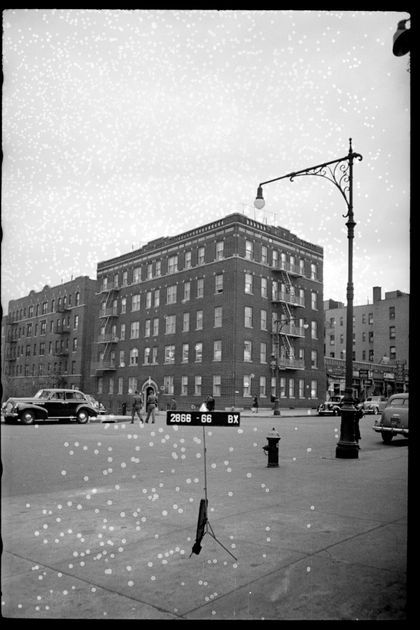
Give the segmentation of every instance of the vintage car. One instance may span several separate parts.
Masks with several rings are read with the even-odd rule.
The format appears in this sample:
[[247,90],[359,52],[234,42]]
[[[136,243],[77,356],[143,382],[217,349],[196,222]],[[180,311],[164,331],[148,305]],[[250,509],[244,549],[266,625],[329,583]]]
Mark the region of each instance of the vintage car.
[[341,407],[343,403],[344,396],[332,396],[329,400],[322,403],[318,406],[318,415],[322,416],[331,415],[335,416],[341,414]]
[[382,413],[387,403],[387,398],[383,396],[373,396],[367,397],[365,401],[362,404],[364,414],[377,414]]
[[409,393],[392,394],[389,399],[385,408],[382,412],[380,419],[376,419],[374,426],[372,427],[374,431],[380,433],[385,444],[391,443],[392,438],[396,435],[400,435],[404,437],[408,437],[409,429],[408,425],[409,411]]
[[15,397],[10,397],[6,402],[4,410],[4,418],[5,422],[9,422],[16,421],[27,425],[48,420],[59,420],[63,419],[75,421],[81,424],[87,423],[90,417],[97,417],[98,411],[86,395],[79,390],[71,389],[52,389],[41,389],[32,397],[27,398]]
[[105,415],[107,412],[105,406],[93,396],[89,394],[86,394],[87,399],[91,402],[92,406],[96,409],[98,414],[101,415]]

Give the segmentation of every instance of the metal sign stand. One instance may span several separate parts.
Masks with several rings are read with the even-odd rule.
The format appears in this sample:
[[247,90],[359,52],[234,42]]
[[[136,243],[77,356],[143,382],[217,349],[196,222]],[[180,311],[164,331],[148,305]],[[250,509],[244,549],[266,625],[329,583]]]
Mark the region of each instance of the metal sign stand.
[[206,453],[205,428],[203,425],[203,444],[204,466],[204,487],[205,499],[202,499],[200,503],[200,508],[197,527],[196,541],[192,549],[190,556],[194,553],[198,554],[201,550],[200,542],[206,533],[210,535],[236,562],[237,559],[217,538],[209,521],[207,513],[208,506],[207,483],[207,470]]

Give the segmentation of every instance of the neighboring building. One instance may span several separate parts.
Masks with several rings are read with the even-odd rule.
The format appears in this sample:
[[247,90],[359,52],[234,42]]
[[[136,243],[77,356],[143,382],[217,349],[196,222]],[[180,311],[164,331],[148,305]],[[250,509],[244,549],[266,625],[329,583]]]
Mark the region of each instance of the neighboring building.
[[[409,294],[398,291],[387,292],[383,300],[381,296],[381,287],[373,287],[373,303],[353,307],[353,351],[354,371],[354,385],[360,397],[372,394],[381,394],[390,395],[394,391],[408,391],[409,351]],[[344,365],[346,346],[346,308],[343,303],[328,300],[324,302],[325,316],[325,359],[329,391],[344,391],[344,375],[340,378],[337,370],[341,359]],[[359,367],[362,373],[360,378]]]
[[2,370],[3,400],[12,395],[30,396],[43,387],[63,387],[78,388],[87,393],[92,393],[92,388],[95,384],[90,378],[90,362],[95,319],[97,315],[96,281],[86,276],[82,276],[54,287],[45,286],[40,292],[31,291],[28,296],[9,301],[8,314],[3,320],[4,336],[2,358]]
[[258,395],[260,406],[271,406],[273,397],[280,396],[280,407],[315,407],[325,397],[325,377],[323,355],[324,325],[323,298],[323,248],[298,238],[285,229],[264,224],[236,213],[179,235],[156,239],[140,249],[99,263],[97,269],[99,308],[96,334],[96,354],[91,373],[97,378],[96,396],[114,412],[120,412],[124,402],[130,403],[130,395],[136,388],[146,395],[150,389],[159,394],[159,407],[164,410],[172,397],[176,397],[178,410],[200,405],[211,392],[216,400],[216,409],[251,407],[252,396]]

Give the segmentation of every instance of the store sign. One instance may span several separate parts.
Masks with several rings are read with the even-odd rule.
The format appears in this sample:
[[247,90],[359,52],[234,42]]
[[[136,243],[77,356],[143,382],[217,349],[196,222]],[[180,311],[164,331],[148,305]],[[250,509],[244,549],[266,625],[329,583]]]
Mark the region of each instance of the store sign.
[[216,412],[182,412],[166,411],[166,424],[169,425],[194,426],[219,426],[236,427],[240,426],[240,413]]
[[395,376],[394,373],[384,373],[383,376],[384,380],[395,380]]

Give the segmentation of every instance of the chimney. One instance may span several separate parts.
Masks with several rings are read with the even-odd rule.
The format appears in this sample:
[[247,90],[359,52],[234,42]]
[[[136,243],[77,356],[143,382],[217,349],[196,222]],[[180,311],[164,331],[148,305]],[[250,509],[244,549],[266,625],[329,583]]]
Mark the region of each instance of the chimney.
[[375,303],[381,301],[381,287],[376,286],[378,287],[373,287],[373,302]]

